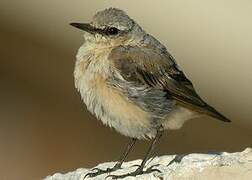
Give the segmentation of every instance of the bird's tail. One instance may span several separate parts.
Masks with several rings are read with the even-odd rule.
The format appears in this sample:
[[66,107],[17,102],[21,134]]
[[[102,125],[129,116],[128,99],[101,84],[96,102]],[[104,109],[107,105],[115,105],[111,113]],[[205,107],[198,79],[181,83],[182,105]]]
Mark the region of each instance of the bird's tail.
[[226,122],[230,122],[232,121],[220,113],[215,109],[209,105],[206,104],[206,107],[204,107],[205,113],[210,116],[222,121]]

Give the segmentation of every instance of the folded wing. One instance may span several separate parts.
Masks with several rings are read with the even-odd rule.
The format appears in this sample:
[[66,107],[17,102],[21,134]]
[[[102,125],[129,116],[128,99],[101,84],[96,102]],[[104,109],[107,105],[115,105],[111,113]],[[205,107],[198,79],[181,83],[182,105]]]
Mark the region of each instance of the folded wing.
[[196,92],[191,82],[185,75],[178,67],[175,61],[171,55],[166,51],[162,51],[149,47],[127,46],[119,46],[112,50],[109,56],[110,61],[114,62],[115,67],[119,72],[123,79],[129,82],[135,83],[144,85],[150,88],[161,91],[166,93],[166,97],[174,99],[179,104],[195,111],[209,115],[223,121],[230,122],[230,120],[225,117],[208,104],[204,102]]

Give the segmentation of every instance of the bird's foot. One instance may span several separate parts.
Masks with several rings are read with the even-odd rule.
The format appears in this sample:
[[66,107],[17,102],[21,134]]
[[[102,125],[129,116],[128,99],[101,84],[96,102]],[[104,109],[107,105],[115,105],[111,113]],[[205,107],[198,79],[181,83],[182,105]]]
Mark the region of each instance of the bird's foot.
[[84,176],[84,180],[86,177],[95,177],[99,175],[115,171],[121,168],[121,164],[120,163],[116,163],[114,167],[110,168],[108,168],[105,170],[98,168],[93,168],[92,171],[96,171],[97,172],[92,172],[88,173]]
[[108,175],[106,178],[106,179],[110,177],[113,179],[126,178],[124,177],[132,176],[136,177],[138,175],[144,174],[148,174],[153,172],[157,172],[161,173],[162,172],[158,169],[156,169],[152,168],[159,165],[154,165],[148,168],[144,171],[142,167],[141,166],[139,167],[133,172],[121,175]]

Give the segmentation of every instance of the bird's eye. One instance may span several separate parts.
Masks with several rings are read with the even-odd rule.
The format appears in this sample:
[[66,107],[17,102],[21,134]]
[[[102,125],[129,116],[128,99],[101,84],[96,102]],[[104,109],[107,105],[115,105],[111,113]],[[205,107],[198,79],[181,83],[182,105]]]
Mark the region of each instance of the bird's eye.
[[115,28],[116,27],[112,27],[107,29],[107,33],[110,35],[115,35],[119,33],[119,29]]

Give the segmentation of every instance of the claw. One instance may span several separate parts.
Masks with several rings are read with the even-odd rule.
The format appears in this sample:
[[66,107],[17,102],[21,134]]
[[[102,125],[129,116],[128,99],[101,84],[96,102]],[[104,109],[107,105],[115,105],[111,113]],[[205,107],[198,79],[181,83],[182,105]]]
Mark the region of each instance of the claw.
[[150,173],[154,172],[163,173],[158,169],[154,169],[152,168],[157,166],[159,165],[154,165],[152,166],[145,171],[145,173]]
[[140,165],[133,165],[129,167],[138,167],[139,169]]
[[174,163],[180,163],[182,160],[186,155],[184,154],[180,155],[176,155],[173,160],[170,161],[167,166],[169,166]]
[[97,172],[92,172],[88,173],[84,176],[84,180],[86,177],[93,177],[103,174],[111,172],[121,168],[122,167],[116,164],[113,168],[108,168],[105,170],[97,168],[93,168],[91,171],[95,171]]
[[[159,165],[154,165],[150,167],[144,171],[140,168],[139,167],[136,171],[122,175],[110,175],[106,176],[105,180],[106,179],[110,177],[113,179],[124,178],[128,176],[132,176],[136,177],[138,175],[144,174],[148,174],[154,172],[163,173],[158,169],[154,169],[152,168],[157,166]],[[134,166],[136,166],[135,164]]]
[[109,169],[105,170],[99,169],[98,168],[95,168],[91,170],[97,170],[97,172],[92,172],[88,173],[84,176],[84,180],[86,177],[93,177],[97,176],[101,174],[103,174],[107,172],[108,172],[110,171],[106,171]]
[[163,173],[158,169],[153,169],[153,167],[156,167],[161,165],[159,164],[155,164],[157,165],[153,165],[146,170],[147,171],[153,172],[156,171],[160,173]]
[[88,173],[84,176],[84,180],[86,177],[94,177],[92,175],[95,173]]

